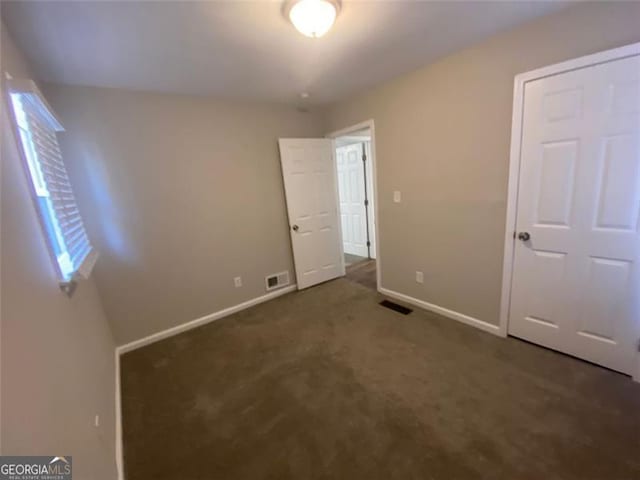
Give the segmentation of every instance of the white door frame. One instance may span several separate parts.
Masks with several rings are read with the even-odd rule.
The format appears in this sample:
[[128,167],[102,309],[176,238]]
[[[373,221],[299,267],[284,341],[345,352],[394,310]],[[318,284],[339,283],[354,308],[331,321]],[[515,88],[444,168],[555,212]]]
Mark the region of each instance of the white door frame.
[[[514,83],[511,142],[508,183],[507,206],[504,242],[504,252],[499,330],[500,336],[507,336],[511,295],[514,252],[517,211],[519,181],[524,100],[525,83],[546,77],[586,67],[604,63],[628,57],[640,55],[640,42],[625,46],[581,57],[531,71],[516,75]],[[634,380],[640,382],[640,352],[636,352],[636,367],[633,376]],[[636,335],[640,340],[640,319],[636,319]]]
[[376,151],[375,128],[373,118],[350,126],[327,134],[326,133],[325,137],[334,139],[341,136],[345,136],[364,129],[369,129],[371,138],[370,145],[371,168],[373,191],[371,192],[373,201],[375,225],[374,233],[375,237],[376,269],[376,275],[377,291],[381,291],[381,264],[380,245],[379,226],[380,218],[379,214],[378,197],[377,167],[376,158]]

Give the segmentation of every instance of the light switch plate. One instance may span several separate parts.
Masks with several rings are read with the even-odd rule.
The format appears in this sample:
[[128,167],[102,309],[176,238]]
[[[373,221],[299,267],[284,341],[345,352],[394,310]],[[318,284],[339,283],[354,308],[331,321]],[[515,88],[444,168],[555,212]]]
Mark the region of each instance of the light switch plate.
[[393,195],[393,199],[394,203],[400,203],[401,201],[401,192],[399,191],[394,191]]

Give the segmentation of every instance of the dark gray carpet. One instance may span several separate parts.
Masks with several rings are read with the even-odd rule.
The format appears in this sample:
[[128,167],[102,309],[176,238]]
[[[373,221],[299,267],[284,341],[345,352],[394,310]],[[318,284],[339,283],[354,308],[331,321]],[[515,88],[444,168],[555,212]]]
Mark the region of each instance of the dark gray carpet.
[[344,253],[345,266],[348,267],[357,263],[362,262],[368,260],[368,258],[366,257],[359,256],[346,253]]
[[125,355],[122,360],[122,379],[125,463],[127,480],[266,479],[626,479],[640,479],[640,386],[624,376],[514,339],[501,339],[442,317],[419,311],[403,316],[377,305],[378,294],[357,284],[341,279],[281,298]]
[[375,259],[367,259],[365,258],[353,264],[346,266],[346,279],[371,289],[375,291],[377,288],[376,267],[377,268]]

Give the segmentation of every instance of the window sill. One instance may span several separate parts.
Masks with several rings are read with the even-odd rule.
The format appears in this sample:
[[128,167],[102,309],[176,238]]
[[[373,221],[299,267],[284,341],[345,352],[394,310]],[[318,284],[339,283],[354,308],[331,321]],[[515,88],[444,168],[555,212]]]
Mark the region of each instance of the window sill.
[[75,291],[79,280],[89,278],[92,272],[99,255],[95,249],[92,249],[80,266],[77,271],[73,274],[71,279],[67,281],[61,281],[59,284],[60,289],[69,297],[71,297]]

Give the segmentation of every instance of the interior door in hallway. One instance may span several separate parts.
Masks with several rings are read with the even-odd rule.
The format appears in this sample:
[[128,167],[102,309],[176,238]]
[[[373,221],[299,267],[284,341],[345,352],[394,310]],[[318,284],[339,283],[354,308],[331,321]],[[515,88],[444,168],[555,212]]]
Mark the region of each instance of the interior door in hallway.
[[340,204],[340,210],[344,253],[365,257],[369,256],[367,243],[368,239],[367,230],[367,215],[365,203],[366,198],[365,191],[365,177],[363,157],[363,142],[359,142],[336,148],[336,155]]
[[298,290],[341,276],[345,274],[340,227],[338,217],[338,201],[333,141],[329,139],[280,139],[279,144],[296,275]]
[[640,237],[638,230],[640,203],[640,57],[636,56],[531,81],[525,85],[517,221],[509,328],[511,334],[625,373],[631,373],[640,332],[639,283]]

